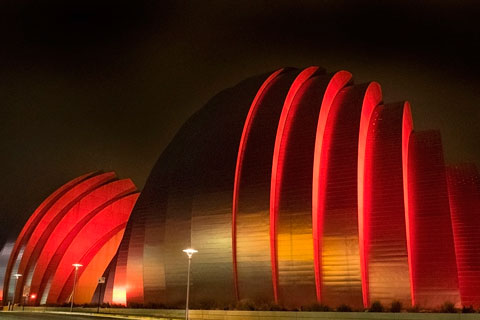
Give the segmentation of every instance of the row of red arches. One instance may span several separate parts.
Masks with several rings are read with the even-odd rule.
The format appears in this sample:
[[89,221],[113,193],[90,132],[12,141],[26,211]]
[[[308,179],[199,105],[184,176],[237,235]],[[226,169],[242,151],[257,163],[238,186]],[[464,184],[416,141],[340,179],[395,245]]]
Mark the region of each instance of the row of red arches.
[[[191,245],[200,251],[194,260],[192,298],[193,303],[212,299],[226,303],[236,300],[273,301],[283,305],[296,307],[318,302],[334,307],[344,303],[356,308],[368,307],[374,300],[388,303],[399,299],[403,304],[434,308],[448,301],[458,304],[480,306],[480,239],[477,235],[480,206],[480,177],[474,165],[445,166],[440,134],[436,131],[414,131],[409,102],[384,103],[379,83],[354,84],[352,75],[346,71],[327,73],[318,66],[302,69],[284,68],[264,77],[264,81],[248,81],[239,89],[229,89],[217,96],[187,123],[161,157],[152,172],[141,198],[130,180],[118,180],[114,173],[90,173],[73,180],[56,191],[41,204],[27,222],[12,250],[4,283],[4,301],[17,300],[27,291],[39,297],[33,303],[62,303],[69,300],[74,278],[72,263],[81,263],[78,292],[74,301],[91,302],[99,275],[108,276],[103,301],[122,303],[177,305],[183,304],[186,267],[182,249]],[[14,284],[12,278],[16,272],[24,275]]]
[[[447,301],[460,303],[457,263],[463,253],[454,247],[462,237],[453,233],[449,203],[458,208],[449,198],[441,140],[436,131],[414,132],[409,103],[383,104],[380,86],[376,82],[353,86],[351,74],[345,71],[329,74],[317,67],[310,67],[300,72],[288,69],[277,70],[264,82],[253,101],[245,123],[238,152],[233,199],[232,244],[236,298],[260,297],[258,277],[268,293],[270,285],[263,283],[270,280],[275,302],[297,305],[315,299],[329,305],[341,302],[356,306],[367,306],[376,299],[385,302],[399,300],[407,304],[435,307]],[[269,219],[269,239],[270,257],[257,247],[267,247],[264,229],[259,222],[252,230],[251,217],[261,221],[263,215]],[[461,302],[476,304],[480,302],[465,298]],[[469,198],[468,203],[474,202],[476,213],[479,209],[478,203]],[[269,193],[270,198],[262,197],[258,192]],[[249,259],[257,261],[253,266]]]
[[[75,298],[78,303],[90,302],[97,285],[97,281],[115,255],[123,235],[126,224],[138,196],[138,192],[132,181],[128,179],[118,180],[113,172],[104,173],[94,172],[77,178],[65,184],[49,196],[35,211],[25,225],[16,241],[7,265],[3,291],[4,303],[21,301],[24,295],[31,297],[31,304],[60,304],[70,300],[74,281],[74,269],[72,264],[78,263],[84,266],[78,270],[78,283]],[[14,281],[14,274],[20,274],[19,280]],[[96,257],[99,253],[101,258]]]

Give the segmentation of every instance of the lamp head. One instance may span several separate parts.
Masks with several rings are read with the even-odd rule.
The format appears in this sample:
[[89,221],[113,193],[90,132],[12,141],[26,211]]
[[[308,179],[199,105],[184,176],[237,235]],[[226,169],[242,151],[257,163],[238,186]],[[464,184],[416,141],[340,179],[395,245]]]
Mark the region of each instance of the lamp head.
[[77,269],[80,267],[84,266],[83,265],[78,263],[75,263],[71,265]]
[[193,254],[198,252],[199,251],[192,248],[187,248],[189,249],[184,249],[183,252],[184,252],[189,256],[187,257],[191,258]]
[[17,279],[23,275],[21,274],[17,273],[13,275],[16,279]]

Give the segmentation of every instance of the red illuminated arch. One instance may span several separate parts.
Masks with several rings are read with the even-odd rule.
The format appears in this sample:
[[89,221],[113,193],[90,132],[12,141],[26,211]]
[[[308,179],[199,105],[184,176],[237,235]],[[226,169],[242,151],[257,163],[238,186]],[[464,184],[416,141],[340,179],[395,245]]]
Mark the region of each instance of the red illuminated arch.
[[[312,230],[313,238],[314,258],[315,280],[317,300],[321,302],[321,254],[322,238],[321,234],[323,229],[322,226],[322,219],[319,219],[319,208],[323,200],[324,194],[320,191],[321,180],[326,178],[321,172],[321,167],[326,160],[325,158],[322,159],[322,152],[326,127],[332,104],[339,91],[346,86],[352,81],[352,75],[346,71],[341,71],[336,73],[330,82],[323,98],[316,131],[313,168],[312,191]],[[323,158],[327,154],[323,153]]]
[[4,297],[8,297],[8,293],[9,283],[15,263],[17,259],[20,252],[24,247],[36,226],[53,204],[64,194],[80,182],[98,173],[99,172],[91,172],[76,178],[70,181],[58,189],[43,201],[28,220],[18,236],[8,262],[6,270],[6,274],[4,286]]
[[[24,288],[28,288],[30,293],[35,294],[37,298],[29,302],[33,304],[41,304],[44,289],[50,290],[49,281],[59,273],[68,269],[63,262],[74,253],[81,253],[81,261],[87,268],[90,261],[101,251],[104,257],[113,257],[117,249],[127,221],[134,204],[138,196],[134,184],[129,180],[117,180],[114,172],[104,173],[97,172],[87,174],[73,180],[61,187],[46,199],[35,211],[28,221],[16,243],[16,254],[10,256],[10,265],[6,279],[7,286],[13,272],[23,274],[18,280],[14,293],[17,298],[21,296]],[[102,273],[110,261],[96,259],[95,273]],[[85,292],[90,295],[93,290],[89,284],[89,289]],[[95,241],[88,246],[89,241]],[[108,247],[103,246],[108,243]]]
[[30,286],[30,290],[37,293],[41,297],[47,283],[56,271],[60,260],[77,234],[96,214],[104,208],[125,195],[135,191],[136,187],[130,179],[124,179],[111,182],[99,187],[84,197],[73,206],[58,223],[52,232],[53,236],[47,240],[36,263],[35,270],[30,270],[33,276]]
[[242,134],[237,159],[234,185],[233,200],[232,244],[234,277],[237,299],[244,293],[248,296],[253,295],[259,299],[268,300],[273,299],[273,291],[271,277],[271,266],[269,244],[269,194],[273,149],[277,125],[285,98],[292,83],[298,72],[291,69],[281,69],[272,74],[263,84],[255,97],[248,113]]
[[360,263],[362,282],[362,294],[364,307],[369,307],[368,282],[368,247],[365,246],[365,242],[369,235],[369,229],[363,224],[367,218],[365,212],[369,210],[371,204],[366,194],[372,187],[366,179],[364,171],[372,169],[366,168],[367,146],[367,137],[368,133],[371,128],[371,118],[375,109],[382,99],[381,90],[379,84],[373,83],[370,88],[370,94],[366,94],[363,102],[360,120],[358,143],[357,187],[358,203],[358,211]]
[[271,180],[270,195],[270,242],[272,273],[272,279],[274,294],[274,299],[278,304],[278,263],[277,230],[278,214],[280,203],[280,190],[283,177],[282,174],[284,163],[284,157],[285,145],[288,139],[288,130],[293,120],[294,107],[298,106],[298,104],[292,107],[295,98],[300,89],[308,79],[319,73],[324,73],[317,67],[311,67],[302,71],[297,77],[290,88],[285,100],[278,125],[273,155]]
[[411,299],[409,281],[409,271],[407,247],[404,202],[402,160],[402,119],[408,104],[403,102],[389,105],[380,105],[370,112],[364,108],[360,128],[358,181],[359,209],[359,235],[362,269],[362,283],[364,306],[368,307],[371,301],[379,301],[385,304],[390,304],[395,299],[406,305],[410,305]]
[[[108,240],[125,227],[133,207],[138,197],[138,193],[125,196],[113,202],[99,212],[80,230],[71,243],[63,256],[51,281],[50,289],[48,293],[47,302],[56,303],[62,303],[67,299],[73,284],[72,271],[73,273],[72,263],[80,263],[86,266],[97,252]],[[80,275],[83,270],[79,269]]]
[[74,303],[83,304],[98,301],[98,290],[95,295],[96,289],[102,289],[102,295],[105,291],[106,284],[99,284],[98,282],[99,278],[107,275],[105,273],[108,269],[110,263],[114,258],[125,231],[126,230],[122,229],[107,241],[97,252],[88,265],[82,267],[82,275],[77,278]]
[[[343,88],[336,96],[332,104],[325,126],[323,136],[322,147],[315,156],[320,156],[319,170],[315,171],[314,181],[318,178],[316,193],[314,219],[316,223],[316,229],[314,235],[317,240],[318,256],[321,261],[322,267],[319,273],[321,277],[322,302],[328,304],[336,303],[339,299],[350,305],[359,307],[363,305],[362,284],[359,249],[358,211],[358,173],[357,166],[359,131],[362,109],[377,105],[381,100],[380,86],[376,83],[372,83]],[[338,278],[344,279],[338,282]],[[319,240],[321,236],[321,247]]]
[[[296,305],[303,303],[311,303],[316,300],[316,286],[313,249],[312,230],[312,175],[316,133],[318,122],[318,116],[321,106],[325,106],[340,89],[338,82],[345,83],[350,79],[350,74],[343,72],[326,75],[317,68],[312,67],[306,69],[300,74],[292,85],[285,101],[278,127],[273,158],[270,197],[270,221],[273,280],[276,298],[280,300],[283,304]],[[299,279],[298,274],[303,274]]]
[[411,302],[412,306],[416,305],[414,291],[414,284],[412,274],[412,253],[413,233],[410,226],[414,223],[410,218],[409,203],[409,189],[408,187],[409,183],[408,178],[409,148],[410,137],[414,128],[410,105],[407,101],[405,104],[402,120],[402,161],[403,183],[404,206],[405,214],[406,235],[410,281],[410,288]]
[[[95,175],[91,178],[83,181],[68,191],[53,204],[38,223],[28,240],[17,272],[24,275],[29,274],[31,268],[34,266],[45,243],[51,235],[52,231],[63,216],[67,213],[70,208],[87,194],[103,184],[113,180],[116,176],[113,172]],[[23,289],[27,277],[20,277],[17,283],[15,294],[19,297]]]
[[259,107],[260,102],[265,92],[274,80],[276,78],[286,70],[282,68],[271,74],[265,81],[259,89],[252,103],[246,118],[239,146],[239,150],[237,158],[235,174],[233,197],[232,216],[232,244],[234,283],[236,298],[239,299],[238,279],[237,270],[237,252],[236,233],[237,231],[236,224],[238,205],[238,196],[240,185],[240,178],[242,171],[242,167],[245,150],[253,119],[255,116]]

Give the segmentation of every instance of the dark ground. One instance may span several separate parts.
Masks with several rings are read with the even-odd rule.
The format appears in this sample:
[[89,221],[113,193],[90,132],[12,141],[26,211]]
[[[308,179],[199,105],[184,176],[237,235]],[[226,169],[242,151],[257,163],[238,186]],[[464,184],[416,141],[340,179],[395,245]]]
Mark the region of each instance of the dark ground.
[[28,319],[45,319],[58,320],[65,319],[74,320],[97,319],[119,319],[112,317],[101,317],[101,318],[94,316],[79,315],[71,314],[73,315],[57,314],[48,313],[28,312],[0,312],[0,319],[5,320]]

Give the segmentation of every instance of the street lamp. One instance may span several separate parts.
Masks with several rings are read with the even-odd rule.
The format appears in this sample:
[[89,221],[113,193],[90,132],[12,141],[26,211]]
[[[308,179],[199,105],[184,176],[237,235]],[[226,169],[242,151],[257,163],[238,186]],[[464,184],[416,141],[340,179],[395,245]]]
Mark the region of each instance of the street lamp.
[[70,312],[74,311],[73,310],[74,298],[76,286],[77,273],[79,268],[83,266],[84,265],[77,263],[75,263],[71,265],[74,267],[75,267],[74,279],[73,290],[72,289],[71,303]]
[[13,292],[13,300],[12,311],[15,304],[15,296],[18,280],[22,275],[23,274],[16,273],[13,275],[15,278],[15,286]]
[[198,251],[194,249],[190,248],[182,250],[187,254],[188,258],[188,263],[187,282],[187,289],[186,302],[186,306],[185,319],[188,320],[189,302],[189,295],[190,279],[191,259],[194,253],[197,253]]

